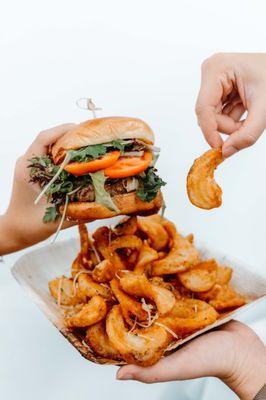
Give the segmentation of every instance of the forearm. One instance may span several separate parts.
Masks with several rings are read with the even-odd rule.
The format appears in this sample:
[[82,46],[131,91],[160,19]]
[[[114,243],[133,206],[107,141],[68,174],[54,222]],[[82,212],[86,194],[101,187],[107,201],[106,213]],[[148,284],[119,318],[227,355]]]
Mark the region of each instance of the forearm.
[[0,218],[0,256],[2,256],[13,252],[18,251],[28,246],[24,239],[17,234],[16,230],[7,215],[1,215]]

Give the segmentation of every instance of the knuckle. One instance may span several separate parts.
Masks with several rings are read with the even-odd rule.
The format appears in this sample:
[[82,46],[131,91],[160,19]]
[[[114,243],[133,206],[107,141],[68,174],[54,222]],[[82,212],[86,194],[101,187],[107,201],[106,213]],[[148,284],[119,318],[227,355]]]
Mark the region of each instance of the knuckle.
[[245,147],[247,147],[251,146],[256,142],[256,138],[251,134],[246,134],[243,138],[242,142]]
[[145,376],[143,377],[141,378],[143,379],[139,379],[144,383],[151,384],[156,382],[158,381],[155,376]]
[[220,66],[227,58],[228,53],[219,52],[217,53],[215,53],[206,59],[202,64],[202,70],[203,72],[217,65]]
[[200,116],[202,113],[204,108],[203,107],[198,101],[195,106],[195,112],[197,116]]
[[46,135],[46,131],[41,131],[37,136],[37,138],[38,142],[43,143],[45,140]]

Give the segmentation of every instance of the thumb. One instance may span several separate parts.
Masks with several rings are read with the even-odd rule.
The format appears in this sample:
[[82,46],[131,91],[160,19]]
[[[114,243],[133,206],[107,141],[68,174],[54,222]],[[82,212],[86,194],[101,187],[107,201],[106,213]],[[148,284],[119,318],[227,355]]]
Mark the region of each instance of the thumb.
[[259,104],[255,105],[255,103],[250,110],[246,119],[238,130],[232,133],[228,139],[227,139],[222,148],[223,156],[225,157],[229,157],[234,154],[238,151],[251,146],[255,143],[262,134],[266,126],[266,109],[265,105]]
[[46,153],[46,149],[48,145],[52,144],[62,136],[68,131],[72,129],[76,126],[74,123],[66,123],[46,130],[41,132],[40,132],[26,152],[26,157],[30,157],[33,155],[39,155],[44,154]]
[[117,379],[122,380],[136,380],[147,383],[192,379],[210,375],[217,376],[220,374],[222,367],[221,356],[218,343],[218,338],[217,333],[213,332],[204,337],[197,338],[192,342],[179,349],[174,353],[164,358],[161,358],[157,364],[149,367],[142,367],[134,365],[127,365],[120,368],[117,374]]

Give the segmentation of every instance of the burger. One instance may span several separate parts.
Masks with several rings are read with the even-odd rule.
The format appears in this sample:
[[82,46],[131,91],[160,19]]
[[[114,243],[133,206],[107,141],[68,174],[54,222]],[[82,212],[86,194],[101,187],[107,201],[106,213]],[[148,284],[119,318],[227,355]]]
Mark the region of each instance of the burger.
[[164,202],[159,188],[166,184],[156,173],[155,164],[159,154],[159,149],[154,146],[154,134],[150,127],[143,121],[139,119],[126,117],[107,117],[89,120],[82,123],[67,132],[49,147],[46,155],[33,157],[30,161],[30,182],[40,184],[40,194],[36,200],[37,203],[44,195],[49,205],[46,209],[43,221],[48,222],[55,221],[60,215],[69,220],[80,221],[88,221],[112,217],[119,215],[145,215],[158,212]]

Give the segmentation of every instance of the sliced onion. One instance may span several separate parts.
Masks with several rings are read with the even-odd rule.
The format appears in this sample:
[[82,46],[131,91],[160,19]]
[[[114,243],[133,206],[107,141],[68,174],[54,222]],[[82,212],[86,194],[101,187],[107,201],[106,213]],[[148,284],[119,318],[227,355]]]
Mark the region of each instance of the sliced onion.
[[155,153],[158,153],[162,150],[158,147],[153,145],[145,144],[146,146],[147,147]]
[[123,185],[127,192],[130,192],[138,189],[139,183],[138,179],[134,177],[126,179],[123,181]]
[[123,156],[132,157],[142,157],[144,153],[144,151],[132,151],[128,152],[125,152],[124,151]]

